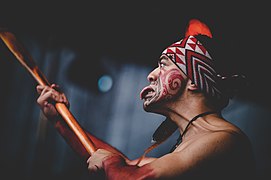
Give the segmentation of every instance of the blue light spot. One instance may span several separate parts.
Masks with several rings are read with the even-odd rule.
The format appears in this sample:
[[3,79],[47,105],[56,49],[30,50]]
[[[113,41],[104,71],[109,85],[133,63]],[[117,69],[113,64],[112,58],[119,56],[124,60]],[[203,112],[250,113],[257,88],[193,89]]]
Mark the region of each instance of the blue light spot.
[[100,77],[98,81],[98,87],[101,92],[106,92],[110,90],[113,84],[113,80],[112,79],[109,75],[104,75]]

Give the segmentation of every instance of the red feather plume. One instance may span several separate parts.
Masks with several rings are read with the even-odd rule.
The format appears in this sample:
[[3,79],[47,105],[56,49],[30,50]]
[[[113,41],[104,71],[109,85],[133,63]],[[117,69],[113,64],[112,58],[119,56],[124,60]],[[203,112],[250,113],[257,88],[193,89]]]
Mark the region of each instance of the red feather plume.
[[191,19],[193,20],[190,20],[186,30],[185,37],[190,36],[190,35],[193,36],[201,34],[201,35],[205,35],[211,38],[212,38],[212,34],[208,26],[202,22],[196,19]]

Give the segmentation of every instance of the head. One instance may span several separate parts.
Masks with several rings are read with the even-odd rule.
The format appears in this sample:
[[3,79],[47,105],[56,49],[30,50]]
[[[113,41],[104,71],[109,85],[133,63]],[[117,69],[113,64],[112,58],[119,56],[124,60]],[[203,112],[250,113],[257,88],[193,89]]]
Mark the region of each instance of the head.
[[[222,78],[218,74],[216,71],[214,59],[208,51],[205,45],[199,39],[203,40],[212,38],[212,34],[207,26],[198,20],[191,20],[184,38],[166,48],[163,52],[158,62],[158,67],[149,74],[148,78],[150,85],[143,89],[141,93],[141,98],[144,99],[144,109],[147,111],[162,113],[164,108],[167,108],[167,105],[174,103],[183,93],[188,82],[194,85],[193,91],[201,94],[205,96],[209,104],[219,110],[223,108],[228,104],[229,98],[221,89],[220,82]],[[204,41],[205,44],[208,41]]]
[[147,78],[150,83],[150,85],[146,87],[142,90],[140,95],[144,102],[143,106],[146,111],[150,111],[163,114],[163,109],[168,105],[176,100],[182,93],[186,85],[188,78],[176,65],[166,54],[162,54],[158,61],[158,66],[149,74]]

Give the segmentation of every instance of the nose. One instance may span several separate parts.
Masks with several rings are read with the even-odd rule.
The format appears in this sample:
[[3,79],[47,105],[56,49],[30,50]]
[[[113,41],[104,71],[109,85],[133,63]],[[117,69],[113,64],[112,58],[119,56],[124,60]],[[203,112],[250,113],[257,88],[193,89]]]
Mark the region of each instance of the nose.
[[156,81],[159,75],[159,68],[158,67],[156,68],[151,72],[149,74],[147,77],[148,81],[151,82]]

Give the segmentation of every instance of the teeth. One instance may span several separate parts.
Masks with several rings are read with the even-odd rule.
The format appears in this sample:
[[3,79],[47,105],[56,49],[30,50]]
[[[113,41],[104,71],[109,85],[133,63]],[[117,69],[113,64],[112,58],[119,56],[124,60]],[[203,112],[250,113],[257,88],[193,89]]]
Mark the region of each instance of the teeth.
[[140,94],[140,98],[146,100],[152,97],[154,92],[152,88],[148,86],[149,87],[146,87],[142,90]]
[[152,92],[148,92],[145,96],[146,97],[153,95],[152,94]]

